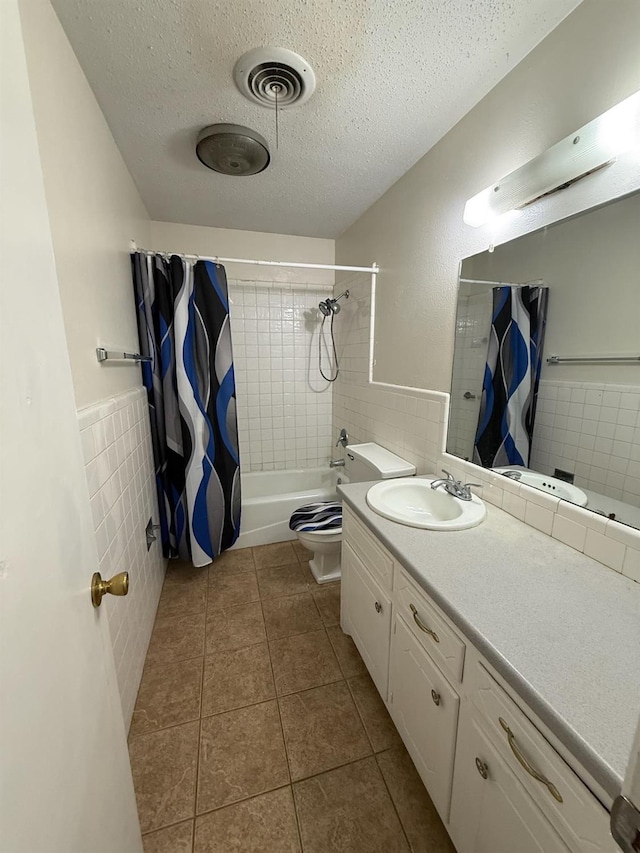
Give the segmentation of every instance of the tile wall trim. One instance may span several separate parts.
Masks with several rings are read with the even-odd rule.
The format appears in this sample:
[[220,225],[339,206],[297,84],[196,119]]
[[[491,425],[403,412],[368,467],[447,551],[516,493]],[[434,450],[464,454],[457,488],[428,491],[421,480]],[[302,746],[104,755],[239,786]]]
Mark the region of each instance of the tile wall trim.
[[145,528],[150,516],[157,523],[158,513],[146,394],[143,387],[79,410],[77,414],[83,451],[101,575],[106,579],[121,571],[129,571],[130,589],[126,598],[107,596],[100,607],[108,621],[125,726],[129,728],[166,568],[159,540],[147,552]]

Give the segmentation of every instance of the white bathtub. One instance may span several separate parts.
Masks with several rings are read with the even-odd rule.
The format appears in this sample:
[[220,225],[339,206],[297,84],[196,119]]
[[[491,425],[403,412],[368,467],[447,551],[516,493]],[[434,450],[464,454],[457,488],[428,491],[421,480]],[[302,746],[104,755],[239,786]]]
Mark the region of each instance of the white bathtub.
[[315,468],[278,471],[252,472],[241,475],[242,498],[240,535],[233,548],[250,547],[295,539],[296,535],[288,526],[290,517],[297,508],[308,503],[336,499],[336,473],[328,468]]

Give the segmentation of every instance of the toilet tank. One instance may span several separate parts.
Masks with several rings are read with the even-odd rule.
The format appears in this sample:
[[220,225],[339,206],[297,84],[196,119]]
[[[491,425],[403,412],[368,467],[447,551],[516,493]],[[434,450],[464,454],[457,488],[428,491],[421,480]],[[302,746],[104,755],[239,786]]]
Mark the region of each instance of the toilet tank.
[[416,469],[414,465],[375,443],[368,443],[348,445],[345,450],[344,480],[348,482],[362,482],[415,475]]

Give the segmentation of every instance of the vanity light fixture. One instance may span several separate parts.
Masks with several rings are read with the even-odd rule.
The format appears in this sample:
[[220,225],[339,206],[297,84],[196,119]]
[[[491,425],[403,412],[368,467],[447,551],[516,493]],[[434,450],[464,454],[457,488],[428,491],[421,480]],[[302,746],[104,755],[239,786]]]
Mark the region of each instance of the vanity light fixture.
[[547,195],[565,188],[576,181],[613,162],[617,156],[635,147],[640,147],[640,90],[577,130],[538,156],[473,197],[466,202],[463,218],[465,223],[473,227],[478,227],[506,213],[523,207]]

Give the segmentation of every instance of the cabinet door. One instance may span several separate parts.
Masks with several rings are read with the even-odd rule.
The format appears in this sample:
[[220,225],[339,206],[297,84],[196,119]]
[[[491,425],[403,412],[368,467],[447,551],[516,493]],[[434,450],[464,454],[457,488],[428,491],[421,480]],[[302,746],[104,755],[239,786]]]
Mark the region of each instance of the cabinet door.
[[435,664],[416,639],[401,617],[396,617],[392,637],[389,682],[389,710],[419,773],[442,819],[446,822],[449,811],[459,705],[459,697]]
[[351,631],[352,637],[382,698],[386,701],[387,694],[391,614],[391,600],[374,579],[347,543],[343,543],[343,603],[346,616],[345,623]]
[[568,853],[567,847],[502,759],[498,750],[475,719],[468,706],[461,713],[454,777],[449,831],[459,853]]

